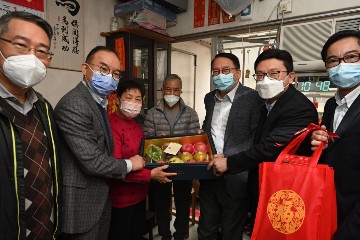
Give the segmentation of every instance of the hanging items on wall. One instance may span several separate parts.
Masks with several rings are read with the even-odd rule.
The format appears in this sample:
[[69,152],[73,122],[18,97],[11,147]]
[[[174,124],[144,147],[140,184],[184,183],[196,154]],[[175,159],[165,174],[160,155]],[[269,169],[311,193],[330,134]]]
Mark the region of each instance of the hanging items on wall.
[[208,24],[209,26],[217,24],[221,23],[220,22],[220,7],[216,2],[216,0],[209,0],[208,17]]
[[227,14],[224,10],[221,11],[222,15],[222,21],[223,23],[234,22],[235,20],[235,16],[231,16]]
[[241,11],[247,8],[253,1],[254,0],[215,0],[217,3],[230,17],[236,15],[240,14]]
[[245,78],[249,78],[250,76],[250,69],[249,68],[250,64],[249,59],[250,57],[249,52],[250,54],[250,49],[248,49],[247,52],[247,67],[248,67],[245,72]]
[[205,23],[205,0],[194,0],[194,28],[203,27],[204,27]]

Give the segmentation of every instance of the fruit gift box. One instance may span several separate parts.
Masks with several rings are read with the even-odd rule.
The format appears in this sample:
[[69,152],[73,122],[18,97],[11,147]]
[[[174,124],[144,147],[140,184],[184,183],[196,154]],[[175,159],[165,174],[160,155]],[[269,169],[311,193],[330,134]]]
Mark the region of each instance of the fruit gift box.
[[[170,179],[177,180],[206,179],[211,179],[216,177],[211,170],[207,171],[207,166],[211,158],[213,157],[215,149],[210,137],[204,133],[205,134],[189,135],[164,136],[154,137],[143,137],[140,151],[140,155],[143,156],[146,161],[146,168],[151,169],[158,167],[165,164],[170,166],[166,170],[166,172],[175,172],[178,174]],[[172,152],[172,154],[166,153],[171,143],[175,143],[179,149]]]

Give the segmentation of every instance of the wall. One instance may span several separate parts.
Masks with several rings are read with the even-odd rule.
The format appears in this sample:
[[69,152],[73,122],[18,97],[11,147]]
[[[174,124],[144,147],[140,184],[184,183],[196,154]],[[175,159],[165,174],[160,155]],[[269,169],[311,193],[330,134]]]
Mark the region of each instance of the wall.
[[[201,126],[205,117],[205,113],[204,100],[205,94],[210,91],[210,79],[211,49],[194,42],[183,42],[179,43],[173,43],[172,47],[193,53],[197,55],[196,77],[195,92],[195,109],[198,114],[200,122],[200,126]],[[172,61],[176,61],[176,59],[172,59]],[[181,73],[178,73],[180,76],[181,78]]]
[[[247,29],[249,24],[260,24],[266,22],[275,6],[281,1],[277,0],[255,0],[253,5],[252,20],[244,21],[240,21],[238,17],[236,21],[229,23],[207,26],[207,17],[208,1],[206,1],[205,14],[205,27],[193,28],[194,10],[194,0],[188,0],[188,11],[178,15],[178,21],[177,25],[168,29],[169,34],[174,37],[199,33],[209,32],[229,28],[234,28],[242,26]],[[360,5],[359,0],[348,0],[344,1],[334,0],[292,0],[292,13],[287,13],[284,15],[285,19],[314,14],[318,14],[323,12],[332,11],[348,8],[352,8],[353,11],[359,11]],[[278,19],[275,11],[271,16],[270,21]]]
[[[86,0],[83,7],[85,24],[84,29],[85,42],[83,42],[85,57],[92,48],[98,45],[105,45],[105,38],[100,36],[100,32],[105,32],[110,31],[110,21],[113,14],[113,7],[116,0],[108,0],[104,1],[92,0]],[[82,73],[80,72],[81,66],[78,66],[79,72],[54,69],[48,69],[47,75],[44,81],[35,87],[36,90],[40,92],[43,96],[49,100],[54,108],[60,98],[82,80]]]

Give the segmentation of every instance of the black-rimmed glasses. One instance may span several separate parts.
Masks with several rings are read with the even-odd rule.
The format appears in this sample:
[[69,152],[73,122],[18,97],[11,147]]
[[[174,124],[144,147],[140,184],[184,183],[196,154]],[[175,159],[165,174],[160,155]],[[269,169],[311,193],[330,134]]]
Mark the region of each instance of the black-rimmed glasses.
[[232,69],[238,69],[236,68],[225,67],[221,69],[212,69],[211,72],[212,76],[216,76],[220,74],[220,72],[224,74],[225,74],[225,75],[230,73]]
[[360,53],[347,53],[349,54],[345,54],[344,57],[340,58],[336,57],[330,57],[325,61],[325,65],[327,68],[331,68],[336,66],[340,64],[341,61],[343,61],[346,63],[354,63],[359,61],[360,59]]
[[39,58],[40,59],[51,59],[54,54],[45,50],[38,49],[34,48],[30,48],[26,45],[22,43],[13,42],[10,40],[3,38],[0,37],[0,40],[4,41],[13,45],[16,51],[20,54],[26,54],[31,51],[29,50],[34,50],[35,54],[35,56]]
[[288,71],[284,71],[278,70],[280,71],[274,71],[262,73],[257,73],[253,74],[253,76],[256,81],[260,81],[264,79],[265,75],[266,76],[270,77],[268,78],[279,79],[281,72],[286,72]]

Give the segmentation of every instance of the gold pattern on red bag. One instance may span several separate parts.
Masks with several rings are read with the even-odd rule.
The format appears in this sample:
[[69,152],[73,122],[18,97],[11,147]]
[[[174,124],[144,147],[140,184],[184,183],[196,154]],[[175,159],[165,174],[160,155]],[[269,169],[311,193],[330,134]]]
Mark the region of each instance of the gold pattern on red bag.
[[268,202],[267,209],[267,213],[270,221],[274,229],[284,234],[290,234],[296,232],[300,228],[304,221],[305,217],[305,204],[302,198],[295,192],[291,190],[281,190],[274,193],[270,198]]

